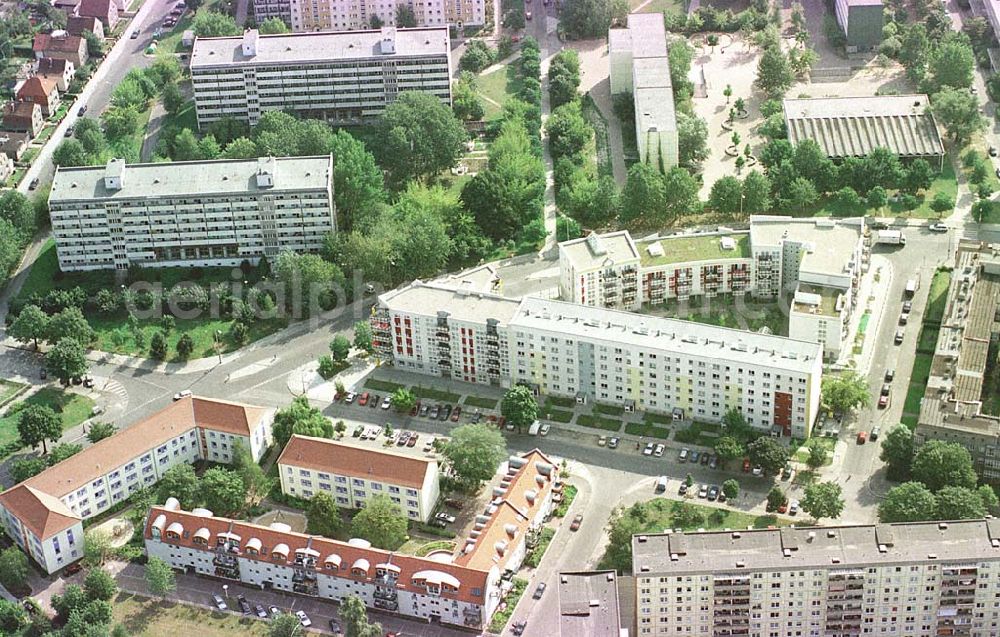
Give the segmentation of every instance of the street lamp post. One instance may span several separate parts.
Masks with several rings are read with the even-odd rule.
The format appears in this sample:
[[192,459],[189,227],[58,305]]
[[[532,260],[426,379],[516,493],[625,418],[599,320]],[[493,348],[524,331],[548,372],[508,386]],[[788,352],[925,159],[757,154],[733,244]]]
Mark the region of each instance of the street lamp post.
[[220,366],[222,363],[221,348],[222,342],[222,330],[216,330],[214,336],[215,344],[219,360]]
[[745,194],[741,193],[740,196],[740,207],[739,212],[741,220],[742,219],[743,211],[743,203],[745,198]]
[[223,584],[222,588],[227,599],[228,599],[228,591],[229,585],[227,584]]

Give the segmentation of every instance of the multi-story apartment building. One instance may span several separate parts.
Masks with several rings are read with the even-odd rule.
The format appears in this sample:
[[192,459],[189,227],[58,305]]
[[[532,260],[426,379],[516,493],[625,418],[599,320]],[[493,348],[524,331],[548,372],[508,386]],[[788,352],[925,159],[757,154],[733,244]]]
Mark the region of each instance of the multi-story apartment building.
[[387,450],[356,446],[350,443],[293,434],[278,460],[281,487],[284,494],[307,499],[322,491],[331,496],[339,507],[361,509],[370,497],[383,494],[397,504],[408,518],[426,522],[431,516],[439,496],[438,463],[432,459],[420,458]]
[[[282,9],[288,7],[290,25],[295,32],[318,31],[340,31],[368,29],[373,23],[389,27],[396,27],[398,6],[403,6],[412,11],[418,27],[481,25],[485,22],[485,0],[427,0],[399,2],[386,0],[277,0]],[[255,0],[255,4],[264,4],[264,11],[273,11],[274,0]]]
[[608,30],[611,95],[631,93],[633,97],[636,138],[640,161],[647,163],[664,172],[678,163],[678,138],[663,13],[634,13],[627,16],[627,28]]
[[524,545],[534,537],[541,522],[551,511],[553,492],[559,490],[556,465],[536,450],[510,459],[502,469],[502,481],[489,508],[475,519],[475,530],[455,554],[446,549],[419,557],[374,548],[366,540],[354,539],[345,542],[293,532],[281,522],[266,526],[215,517],[207,510],[181,511],[172,497],[164,506],[151,509],[144,532],[148,556],[161,558],[174,568],[230,581],[338,601],[355,594],[370,608],[428,621],[480,630],[487,626],[500,600],[505,570],[516,570],[523,559]]
[[841,356],[850,340],[860,286],[867,267],[863,219],[796,219],[780,216],[751,216],[749,231],[735,231],[723,228],[711,232],[670,235],[654,235],[634,241],[626,230],[560,243],[560,296],[565,300],[587,305],[635,311],[643,306],[728,295],[774,298],[790,292],[789,337],[823,343],[825,356],[834,360]]
[[568,397],[663,413],[679,413],[702,420],[719,422],[727,409],[738,409],[755,428],[806,438],[818,412],[823,350],[818,343],[538,298],[515,299],[419,282],[380,296],[371,318],[376,349],[381,357],[403,369],[470,382],[499,385],[526,384],[540,394]]
[[254,19],[258,25],[271,18],[276,18],[281,20],[288,25],[292,25],[292,0],[253,0],[252,7],[253,5]]
[[621,231],[601,235],[591,234],[587,237],[559,243],[560,281],[560,291],[562,298],[589,306],[619,308],[631,310],[639,309],[641,300],[638,291],[638,276],[640,261],[640,254],[628,231]]
[[986,520],[768,529],[646,535],[632,536],[633,570],[636,580],[636,626],[639,637],[689,635],[790,637],[804,635],[854,636],[863,634],[914,637],[951,636],[985,637],[1000,634],[1000,611],[995,602],[1000,590],[1000,520]]
[[914,437],[918,445],[931,439],[960,443],[969,450],[979,475],[989,481],[1000,481],[1000,414],[984,411],[985,383],[990,362],[997,360],[997,349],[1000,342],[1000,246],[962,241],[959,246],[927,384]]
[[147,267],[188,266],[237,266],[245,260],[255,263],[262,257],[274,258],[280,251],[315,252],[321,249],[325,235],[336,230],[332,180],[332,156],[157,163],[128,165],[118,158],[101,167],[57,168],[48,201],[61,270],[66,271],[104,269],[127,269],[132,263]]
[[262,35],[256,30],[248,30],[241,37],[197,38],[192,49],[190,66],[199,127],[229,117],[256,125],[262,113],[271,110],[293,111],[305,116],[342,122],[362,122],[377,118],[399,93],[410,91],[428,92],[451,106],[450,48],[448,27],[405,29],[385,27],[378,30]]
[[147,418],[91,446],[35,476],[0,494],[0,522],[5,532],[47,572],[52,573],[83,556],[83,520],[100,514],[140,489],[152,486],[173,466],[198,460],[229,463],[236,444],[242,444],[258,461],[270,443],[273,410],[199,397],[185,397]]

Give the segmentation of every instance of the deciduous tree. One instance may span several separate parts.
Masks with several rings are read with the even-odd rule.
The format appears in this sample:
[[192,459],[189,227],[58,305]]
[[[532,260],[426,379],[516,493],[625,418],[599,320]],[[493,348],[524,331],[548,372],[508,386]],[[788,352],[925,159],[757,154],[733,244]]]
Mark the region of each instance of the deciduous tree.
[[303,435],[328,438],[333,438],[333,427],[329,419],[324,416],[321,411],[311,406],[305,397],[299,396],[294,399],[289,406],[276,412],[272,429],[275,442],[283,448],[287,443],[293,433]]
[[496,428],[483,424],[467,424],[455,428],[451,433],[451,438],[444,447],[443,453],[458,478],[471,486],[477,486],[494,475],[499,464],[507,455],[506,445],[503,437]]
[[935,440],[922,444],[915,454],[912,465],[912,474],[914,479],[923,483],[931,490],[936,492],[947,486],[975,488],[977,481],[977,476],[973,468],[971,457],[967,449],[957,443],[951,443]]
[[62,436],[62,418],[48,405],[33,404],[29,403],[18,414],[17,428],[21,442],[26,446],[32,448],[41,443],[43,447],[43,454],[47,454],[47,441],[56,441]]
[[754,441],[747,446],[747,453],[752,463],[761,467],[766,474],[775,475],[782,469],[788,460],[788,449],[774,438],[764,436]]
[[242,511],[246,504],[247,496],[241,476],[234,471],[218,467],[214,467],[207,470],[200,481],[200,494],[206,508],[221,516],[230,517]]
[[467,137],[465,129],[451,111],[436,96],[422,92],[404,92],[384,111],[376,130],[381,166],[387,170],[391,182],[398,187],[411,179],[431,176],[453,167],[462,153],[462,146]]
[[945,486],[935,494],[937,519],[946,520],[957,520],[983,518],[986,514],[987,510],[980,495],[976,490],[964,487]]
[[899,481],[907,480],[910,476],[914,453],[914,444],[912,430],[904,424],[898,424],[885,435],[881,444],[880,459],[886,463],[887,471],[887,476],[890,480]]
[[407,539],[407,520],[399,506],[390,500],[387,495],[377,495],[368,499],[363,509],[353,517],[351,526],[352,536],[368,540],[373,546],[387,550],[397,550]]
[[339,508],[329,494],[322,492],[317,492],[310,500],[306,511],[307,517],[307,532],[335,539],[346,539],[349,529],[348,524],[344,519]]
[[810,514],[815,521],[824,518],[838,518],[841,514],[845,504],[842,495],[842,489],[840,485],[834,482],[819,482],[807,486],[801,504],[803,511]]
[[856,373],[848,371],[838,376],[828,376],[822,380],[821,399],[823,405],[836,413],[845,413],[855,408],[868,406],[871,401],[871,395],[866,380]]
[[160,597],[165,597],[176,589],[176,579],[174,571],[166,562],[159,558],[155,557],[150,557],[145,568],[145,579],[148,590],[154,595]]
[[25,343],[33,342],[36,351],[38,348],[38,342],[48,334],[49,317],[36,305],[30,304],[23,307],[8,329],[8,334],[20,342]]
[[501,404],[501,414],[520,432],[531,425],[538,417],[538,404],[531,390],[523,385],[516,385],[505,392]]

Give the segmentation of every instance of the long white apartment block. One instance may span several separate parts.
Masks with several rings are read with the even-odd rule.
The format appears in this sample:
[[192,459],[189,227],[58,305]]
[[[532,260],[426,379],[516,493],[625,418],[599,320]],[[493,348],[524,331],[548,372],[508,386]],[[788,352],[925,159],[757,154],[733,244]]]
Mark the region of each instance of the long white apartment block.
[[187,266],[237,266],[245,260],[255,263],[262,257],[274,258],[280,251],[317,252],[322,248],[324,236],[336,229],[331,156],[280,158],[268,157],[246,160],[220,160],[127,165],[123,160],[113,159],[105,166],[57,168],[49,196],[50,215],[61,270],[66,271],[105,269],[125,269],[134,264],[146,267]]
[[271,110],[293,111],[304,116],[340,122],[362,122],[376,118],[404,91],[422,91],[434,95],[447,105],[451,105],[451,51],[448,28],[442,26],[410,29],[389,27],[373,30],[262,35],[256,30],[248,30],[242,36],[195,39],[190,66],[199,127],[230,116],[255,126],[262,113]]
[[[486,15],[484,0],[428,0],[397,2],[389,0],[284,0],[289,8],[289,24],[295,32],[361,30],[370,28],[373,20],[386,27],[397,27],[397,6],[404,6],[412,10],[418,28],[454,25],[458,27],[484,24]],[[255,4],[262,4],[266,7],[275,0],[255,0]]]
[[632,538],[637,634],[641,637],[673,637],[681,635],[798,637],[808,635],[851,637],[858,635],[992,637],[1000,633],[1000,520],[988,520],[812,527],[639,535]]
[[538,393],[618,405],[626,409],[670,413],[680,410],[686,417],[718,422],[728,409],[738,409],[756,429],[806,438],[819,410],[823,351],[818,343],[539,298],[514,299],[440,284],[418,282],[380,296],[371,316],[376,350],[382,359],[402,369],[457,380],[501,386],[527,384]]
[[258,462],[271,441],[272,409],[197,397],[185,397],[147,418],[91,446],[35,476],[0,494],[0,527],[49,574],[83,557],[84,541],[82,521],[102,513],[140,489],[151,487],[173,466],[204,460],[228,464],[237,445],[243,445]]
[[407,518],[425,522],[430,519],[440,494],[438,463],[435,459],[420,458],[394,451],[357,446],[351,443],[293,434],[278,460],[280,482],[283,493],[308,500],[318,493],[327,493],[340,508],[362,509],[369,498],[384,494],[403,511]]
[[678,136],[667,48],[667,37],[662,13],[631,13],[627,19],[627,29],[609,29],[608,36],[611,94],[615,95],[631,93],[634,100],[635,131],[640,161],[651,164],[663,173],[678,163]]
[[626,230],[559,243],[560,298],[584,305],[634,311],[668,302],[696,301],[723,295],[775,298],[790,293],[789,337],[822,343],[826,358],[836,360],[850,341],[851,320],[859,303],[858,293],[868,264],[863,219],[796,219],[784,216],[751,216],[749,229],[737,230],[722,228],[709,232],[651,235],[634,240]]
[[176,569],[209,577],[338,602],[351,595],[359,597],[368,608],[434,623],[446,624],[479,631],[486,627],[501,601],[502,589],[507,586],[505,574],[521,567],[529,539],[537,536],[561,488],[556,464],[537,450],[511,457],[500,467],[501,479],[487,508],[475,517],[468,537],[454,549],[442,548],[422,557],[375,548],[359,537],[345,542],[291,531],[289,526],[278,522],[267,526],[217,517],[207,510],[181,511],[175,498],[168,499],[164,506],[151,508],[144,531],[147,554],[161,559]]

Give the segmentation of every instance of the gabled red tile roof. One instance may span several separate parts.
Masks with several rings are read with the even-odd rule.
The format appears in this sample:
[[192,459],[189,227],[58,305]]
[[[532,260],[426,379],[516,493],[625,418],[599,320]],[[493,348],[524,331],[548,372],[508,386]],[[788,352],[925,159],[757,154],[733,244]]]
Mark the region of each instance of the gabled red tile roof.
[[0,494],[0,504],[23,523],[39,540],[43,540],[68,528],[79,522],[81,518],[75,514],[58,499],[44,493],[23,483],[7,491]]
[[83,41],[81,37],[68,34],[54,38],[52,34],[39,33],[34,36],[33,45],[33,51],[37,53],[54,52],[71,53],[75,53],[79,52]]
[[277,461],[279,465],[283,464],[353,477],[378,480],[389,484],[406,486],[418,489],[423,486],[427,472],[437,470],[437,462],[389,451],[363,448],[346,443],[315,437],[293,435]]
[[4,123],[11,119],[15,119],[19,121],[23,121],[30,124],[33,118],[35,108],[41,109],[37,103],[20,101],[8,104],[3,113]]
[[107,18],[111,8],[112,0],[82,0],[77,9],[77,15],[84,17],[92,17]]
[[[70,16],[67,21],[67,30],[70,34],[81,37],[84,31],[89,31],[94,32],[100,22],[99,18],[92,16]],[[103,25],[101,25],[102,29],[103,32]]]
[[[457,580],[458,590],[442,588],[441,597],[477,604],[484,605],[490,569],[480,570],[445,562],[387,551],[368,546],[363,542],[343,542],[319,536],[313,536],[225,518],[196,516],[192,513],[158,506],[151,508],[143,535],[147,540],[151,539],[154,525],[163,531],[176,523],[184,527],[180,537],[168,539],[162,532],[160,540],[171,545],[213,552],[217,544],[219,534],[228,533],[239,536],[240,556],[266,563],[293,566],[296,550],[307,549],[318,552],[316,572],[350,580],[371,582],[375,579],[377,565],[391,564],[399,569],[397,588],[402,591],[423,592],[413,580],[431,576],[444,575],[444,581]],[[273,560],[271,553],[274,548],[282,544],[288,547],[288,559]],[[193,542],[196,532],[204,528],[209,532],[207,546]],[[352,574],[352,566],[360,562],[368,566],[367,575]],[[246,549],[252,538],[259,547],[260,555],[250,555]],[[336,569],[324,567],[329,557],[331,564],[340,564]],[[479,590],[478,596],[472,594],[473,587]]]
[[39,75],[55,74],[62,75],[66,70],[67,64],[71,64],[68,60],[61,58],[43,58],[38,60],[37,61],[37,71]]
[[25,81],[17,93],[18,98],[32,97],[36,101],[47,101],[48,97],[57,86],[57,79],[43,76],[33,76]]
[[268,409],[197,397],[186,397],[171,404],[147,418],[91,446],[22,483],[59,498],[80,488],[95,479],[197,426],[242,435],[249,435],[257,429]]

